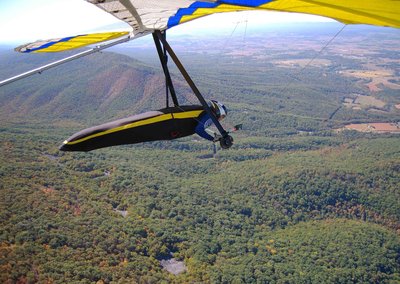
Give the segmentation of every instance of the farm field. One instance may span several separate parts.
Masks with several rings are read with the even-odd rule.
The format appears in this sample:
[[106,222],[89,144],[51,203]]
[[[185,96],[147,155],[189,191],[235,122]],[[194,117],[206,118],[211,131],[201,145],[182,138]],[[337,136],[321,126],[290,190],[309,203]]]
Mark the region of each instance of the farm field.
[[400,133],[400,125],[397,123],[364,123],[360,124],[354,124],[346,125],[346,129],[359,131],[362,132],[384,133]]

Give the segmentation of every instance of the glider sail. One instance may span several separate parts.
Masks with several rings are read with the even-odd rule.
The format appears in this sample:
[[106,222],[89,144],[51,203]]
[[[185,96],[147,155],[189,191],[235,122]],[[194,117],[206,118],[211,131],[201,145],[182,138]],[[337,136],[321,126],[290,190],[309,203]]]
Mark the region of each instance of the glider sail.
[[[201,1],[179,0],[86,0],[130,25],[132,29],[131,33],[134,37],[151,33],[157,30],[161,31],[198,18],[217,13],[256,10],[265,10],[302,13],[322,16],[331,18],[346,24],[364,24],[400,28],[400,1],[396,0],[272,0],[205,0]],[[36,42],[17,47],[17,51],[26,53],[33,52],[58,52],[77,48],[118,38],[127,35],[129,32],[110,32],[106,33],[88,34]]]

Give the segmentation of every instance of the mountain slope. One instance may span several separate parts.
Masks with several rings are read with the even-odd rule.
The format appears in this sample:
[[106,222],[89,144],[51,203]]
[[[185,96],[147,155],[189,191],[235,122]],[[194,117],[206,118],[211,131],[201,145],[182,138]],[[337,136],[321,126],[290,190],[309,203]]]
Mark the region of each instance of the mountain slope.
[[[86,120],[99,119],[107,120],[117,116],[129,115],[144,110],[164,107],[165,99],[165,84],[163,75],[161,71],[147,66],[129,57],[112,53],[105,52],[100,54],[96,54],[68,63],[45,72],[41,75],[37,75],[15,82],[0,89],[0,111],[3,118],[28,120],[33,118],[41,120],[56,119]],[[178,81],[176,85],[180,91],[185,92],[184,85]],[[43,64],[45,60],[34,63]],[[8,55],[12,57],[17,55]]]

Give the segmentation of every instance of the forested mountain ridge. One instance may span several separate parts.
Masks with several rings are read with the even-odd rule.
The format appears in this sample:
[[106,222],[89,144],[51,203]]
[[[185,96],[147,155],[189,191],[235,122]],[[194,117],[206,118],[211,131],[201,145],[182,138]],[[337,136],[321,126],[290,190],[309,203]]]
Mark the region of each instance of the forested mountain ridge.
[[[165,101],[165,80],[161,72],[145,65],[127,56],[106,52],[95,54],[83,59],[68,63],[62,66],[24,80],[6,86],[0,90],[0,99],[2,103],[0,109],[3,118],[9,120],[15,118],[22,120],[35,118],[41,120],[61,120],[65,119],[77,121],[95,119],[108,119],[115,117],[134,114],[144,110],[162,108]],[[42,64],[55,56],[42,55],[41,59],[37,59],[36,65]],[[7,56],[3,55],[5,61],[11,61],[18,55],[10,54]],[[176,84],[178,90],[185,92],[185,87],[179,80]],[[26,68],[31,65],[25,64]]]
[[[244,124],[244,130],[234,134],[234,147],[212,158],[210,144],[194,136],[173,141],[114,147],[86,153],[64,153],[56,149],[65,138],[82,128],[164,105],[164,80],[159,65],[138,62],[123,56],[105,52],[60,67],[0,89],[1,107],[0,152],[0,282],[9,283],[340,283],[396,283],[400,281],[400,144],[398,135],[335,131],[339,127],[350,122],[398,121],[400,113],[395,107],[400,98],[396,88],[398,73],[390,73],[397,67],[396,34],[369,37],[367,33],[345,39],[299,74],[299,70],[314,56],[318,32],[303,37],[297,30],[295,35],[249,38],[243,46],[243,37],[233,38],[224,54],[216,54],[222,39],[201,43],[213,47],[209,53],[199,46],[181,41],[176,44],[191,47],[190,52],[182,52],[182,60],[205,96],[225,101],[230,111],[225,125]],[[0,63],[12,66],[0,68],[1,78],[29,69],[27,65],[43,63],[36,55],[29,60],[7,54]],[[185,264],[187,271],[177,275],[166,272],[160,261],[172,257]],[[173,70],[181,94],[190,102],[196,101]],[[147,56],[157,59],[154,49],[146,51]],[[369,80],[357,78],[371,74],[380,75]],[[235,53],[242,45],[241,54]]]

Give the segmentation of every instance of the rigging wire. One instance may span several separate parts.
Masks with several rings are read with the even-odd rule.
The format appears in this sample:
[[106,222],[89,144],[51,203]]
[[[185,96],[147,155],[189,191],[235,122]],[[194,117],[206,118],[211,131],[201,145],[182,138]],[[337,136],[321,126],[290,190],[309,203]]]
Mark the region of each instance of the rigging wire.
[[[166,106],[169,107],[169,89],[167,77],[165,77],[166,96]],[[165,59],[165,63],[167,66],[168,62],[168,57],[167,52],[165,47],[163,45],[163,55]],[[166,39],[166,31],[164,31],[163,35]]]
[[318,52],[314,56],[300,71],[299,70],[297,74],[294,75],[297,75],[303,72],[313,61],[319,57],[322,53],[342,32],[347,25],[345,23],[341,28]]
[[301,69],[294,74],[288,76],[292,78],[292,80],[287,83],[281,92],[283,94],[284,94],[291,88],[294,83],[294,80],[300,81],[302,80],[298,78],[298,75],[302,74],[304,71],[306,69],[311,65],[313,61],[319,57],[334,40],[340,35],[347,26],[345,23],[333,36],[330,40],[325,43],[322,47]]
[[[245,23],[245,28],[243,36],[243,45],[245,45],[247,34],[248,23],[248,19],[246,16],[246,19],[241,21],[237,21],[234,27],[226,41],[224,43],[222,47],[220,50],[219,54],[222,54],[227,48],[228,43],[230,42],[239,25],[240,24]],[[185,97],[186,101],[193,105],[195,105],[189,98]],[[196,120],[199,123],[203,124],[203,125],[205,124],[195,118],[192,119]],[[216,64],[218,67],[219,63],[218,60]],[[176,107],[180,108],[183,112],[183,109],[178,106]]]
[[224,43],[217,54],[218,55],[219,55],[218,59],[215,65],[218,66],[219,66],[221,56],[227,49],[228,43],[232,41],[233,36],[240,24],[245,23],[245,29],[243,38],[243,42],[245,42],[247,30],[247,25],[248,21],[246,17],[246,20],[243,20],[237,21],[235,25],[227,39],[226,39]]
[[245,27],[243,39],[243,44],[245,47],[246,41],[247,32],[248,24],[248,19],[247,19],[243,22],[245,22]]

